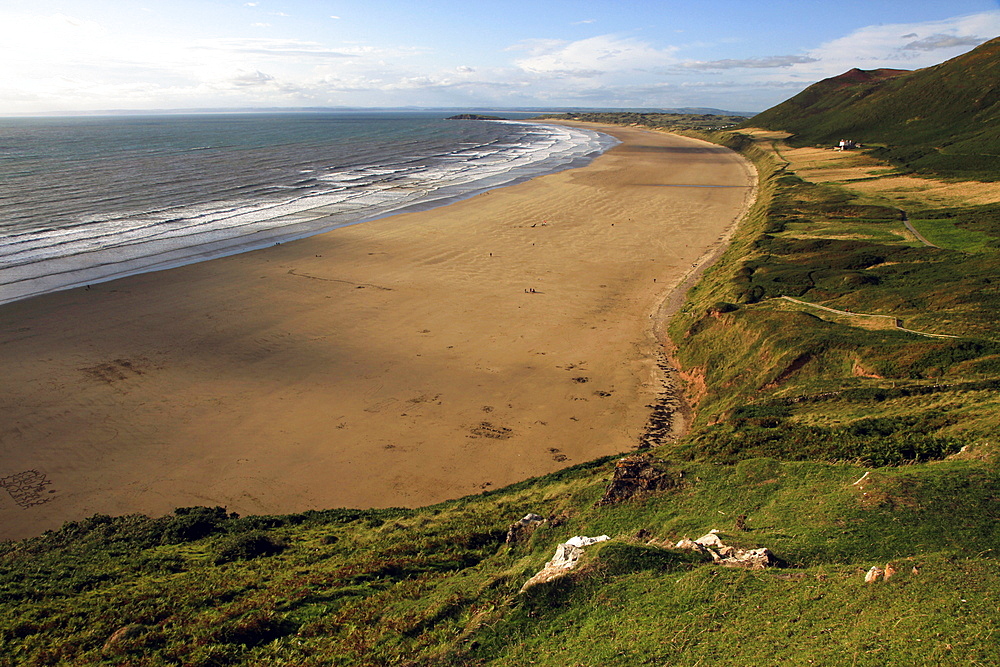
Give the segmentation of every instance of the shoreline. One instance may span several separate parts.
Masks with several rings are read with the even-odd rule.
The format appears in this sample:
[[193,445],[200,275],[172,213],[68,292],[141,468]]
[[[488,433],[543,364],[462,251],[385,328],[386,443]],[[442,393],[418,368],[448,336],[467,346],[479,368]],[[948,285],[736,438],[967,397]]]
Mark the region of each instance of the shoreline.
[[[180,506],[219,505],[242,514],[273,514],[332,507],[419,506],[499,486],[635,447],[650,414],[646,406],[659,390],[654,315],[692,273],[691,269],[740,217],[753,181],[741,157],[704,141],[628,128],[600,126],[600,130],[625,141],[586,165],[490,191],[429,211],[401,214],[261,250],[0,305],[0,332],[7,364],[2,411],[6,454],[0,462],[0,480],[37,470],[39,504],[25,507],[0,489],[0,540],[24,537],[94,514],[165,514]],[[648,187],[692,184],[734,185],[730,188]]]
[[[224,227],[216,226],[177,236],[168,233],[164,238],[147,238],[136,242],[123,238],[113,238],[111,247],[80,248],[74,253],[37,259],[24,265],[0,266],[0,278],[11,272],[15,279],[0,284],[0,305],[79,287],[98,284],[145,273],[161,271],[266,248],[331,232],[337,229],[402,214],[432,210],[474,197],[485,192],[515,185],[538,177],[584,166],[614,145],[614,138],[591,129],[577,127],[593,133],[588,143],[568,143],[572,150],[562,146],[557,164],[550,164],[553,154],[525,165],[509,166],[506,171],[485,172],[476,178],[472,187],[442,181],[433,188],[433,193],[413,201],[406,200],[406,188],[397,189],[398,200],[388,205],[384,202],[357,217],[358,211],[349,210],[335,211],[342,204],[314,203],[312,207],[285,213],[249,224],[260,229],[229,237]],[[551,128],[559,123],[504,121],[511,124]],[[39,264],[51,267],[45,273],[33,275]],[[261,200],[255,205],[262,209],[277,203]],[[591,149],[585,153],[577,152],[586,147]],[[271,224],[283,219],[285,224]]]

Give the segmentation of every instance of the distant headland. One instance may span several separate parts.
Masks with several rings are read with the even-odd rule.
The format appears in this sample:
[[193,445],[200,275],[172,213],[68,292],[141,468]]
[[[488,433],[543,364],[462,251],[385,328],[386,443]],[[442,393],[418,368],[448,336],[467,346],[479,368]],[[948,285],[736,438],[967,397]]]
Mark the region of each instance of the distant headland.
[[459,114],[448,117],[447,120],[506,120],[508,119],[496,116],[476,114]]

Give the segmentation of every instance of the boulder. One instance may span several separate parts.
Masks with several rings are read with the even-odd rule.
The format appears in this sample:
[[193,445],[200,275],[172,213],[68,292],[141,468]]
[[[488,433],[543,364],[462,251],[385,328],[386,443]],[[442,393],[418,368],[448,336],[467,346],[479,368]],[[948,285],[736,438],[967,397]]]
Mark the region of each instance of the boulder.
[[508,544],[514,544],[528,538],[538,525],[544,522],[544,518],[534,513],[530,513],[509,526],[505,541]]
[[725,545],[718,535],[718,530],[714,529],[707,534],[695,540],[683,539],[676,543],[675,548],[699,552],[710,556],[715,563],[729,567],[738,567],[752,569],[762,569],[780,565],[781,561],[767,548],[761,548],[745,550]]
[[630,455],[619,460],[616,464],[613,477],[598,505],[614,504],[649,495],[655,492],[679,487],[682,483],[681,477],[666,470],[663,462],[646,455]]
[[542,569],[525,582],[519,592],[524,592],[532,586],[550,581],[564,575],[574,568],[584,552],[583,547],[608,540],[610,536],[603,535],[596,537],[576,536],[565,542],[558,545],[552,559],[546,563]]
[[722,541],[718,536],[718,530],[714,529],[707,534],[693,541],[709,548],[720,548],[725,546]]

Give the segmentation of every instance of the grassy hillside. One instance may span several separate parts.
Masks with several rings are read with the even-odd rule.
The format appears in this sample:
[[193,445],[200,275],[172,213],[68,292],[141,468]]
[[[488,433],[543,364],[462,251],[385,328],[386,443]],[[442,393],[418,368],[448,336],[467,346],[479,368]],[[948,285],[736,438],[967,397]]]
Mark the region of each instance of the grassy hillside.
[[[0,665],[216,665],[239,664],[298,665],[626,665],[710,661],[719,664],[990,664],[1000,660],[1000,644],[983,640],[996,631],[999,572],[990,556],[1000,540],[1000,477],[993,466],[958,463],[874,470],[860,486],[861,468],[759,459],[734,465],[661,463],[680,482],[670,491],[616,505],[597,505],[614,462],[597,462],[503,490],[419,510],[337,511],[278,517],[234,518],[204,507],[160,519],[93,517],[42,537],[6,547],[0,586]],[[789,566],[773,571],[733,570],[701,562],[662,545],[712,528],[721,529],[727,542],[740,546],[768,546]],[[518,593],[523,582],[572,534],[605,534],[616,539],[588,549],[573,575]],[[519,542],[504,543],[508,523],[530,510],[549,519]],[[862,579],[868,567],[889,562],[899,571],[890,581],[867,586]]]
[[[0,665],[659,665],[676,663],[862,665],[913,664],[995,664],[1000,662],[1000,567],[1000,468],[995,441],[1000,401],[1000,338],[995,327],[1000,239],[996,205],[943,197],[937,190],[879,189],[878,168],[865,173],[863,193],[851,179],[804,179],[797,171],[802,153],[763,133],[714,135],[753,159],[760,174],[760,197],[724,255],[697,286],[671,325],[674,360],[697,415],[688,438],[660,441],[641,455],[652,491],[626,478],[617,457],[594,461],[509,487],[417,510],[335,510],[274,517],[235,517],[218,508],[186,508],[164,518],[95,516],[29,540],[0,544]],[[714,528],[735,548],[769,547],[784,567],[762,570],[729,569],[670,547],[683,537],[696,538]],[[521,587],[571,535],[604,535],[613,539],[587,548],[578,567],[566,576],[521,592]],[[811,173],[838,173],[851,154],[830,152]],[[865,584],[865,573],[875,565],[896,570],[891,579]],[[509,529],[529,511],[545,518],[536,528]],[[940,242],[928,247],[908,230],[907,222]],[[603,501],[609,484],[619,490],[617,502]]]
[[793,134],[792,144],[834,144],[845,138],[876,145],[878,155],[905,169],[927,174],[938,174],[969,179],[998,180],[997,157],[1000,153],[1000,41],[998,37],[969,52],[937,66],[910,72],[898,70],[852,71],[813,85],[801,93],[747,121],[744,126],[786,131]]

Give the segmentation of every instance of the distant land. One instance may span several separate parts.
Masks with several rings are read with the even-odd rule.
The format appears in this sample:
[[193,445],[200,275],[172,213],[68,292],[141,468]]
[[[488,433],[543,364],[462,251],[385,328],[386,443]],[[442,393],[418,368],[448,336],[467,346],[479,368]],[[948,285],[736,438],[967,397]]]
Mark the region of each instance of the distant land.
[[93,116],[168,115],[257,113],[351,113],[426,112],[437,112],[453,114],[496,114],[587,113],[596,112],[635,113],[705,114],[714,115],[752,117],[757,112],[735,111],[698,107],[669,109],[663,108],[601,108],[579,107],[431,107],[405,106],[401,107],[231,107],[209,108],[76,110],[66,110],[46,112],[16,113],[0,114],[1,117]]

